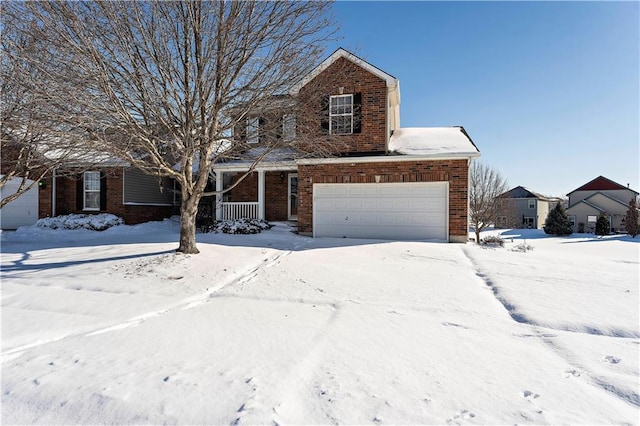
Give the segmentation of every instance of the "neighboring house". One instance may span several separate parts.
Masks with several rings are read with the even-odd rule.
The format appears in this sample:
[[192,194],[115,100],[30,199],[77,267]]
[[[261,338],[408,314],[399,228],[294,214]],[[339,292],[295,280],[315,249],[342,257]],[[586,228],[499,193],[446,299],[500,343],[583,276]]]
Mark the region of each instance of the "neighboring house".
[[624,232],[625,228],[624,220],[631,200],[637,198],[640,193],[604,177],[600,176],[567,194],[569,198],[567,213],[573,225],[574,232],[594,232],[598,216],[602,213],[608,216],[612,232]]
[[498,207],[495,224],[499,228],[519,228],[542,229],[550,210],[561,200],[557,198],[547,197],[521,186],[518,186],[498,196]]
[[124,162],[116,160],[107,160],[95,166],[74,173],[67,170],[61,176],[55,172],[42,181],[39,187],[39,218],[78,213],[94,214],[99,213],[109,213],[122,217],[127,225],[166,218],[177,212],[177,200],[174,189],[174,181],[169,178],[159,178],[148,175]]
[[[248,149],[239,160],[216,163],[213,168],[216,175],[216,190],[221,191],[237,185],[218,197],[215,204],[216,218],[254,217],[274,221],[293,220],[301,234],[317,236],[394,239],[432,239],[441,241],[464,242],[468,241],[468,173],[470,162],[481,154],[463,127],[415,128],[400,128],[400,95],[399,80],[343,49],[338,49],[291,90],[290,98],[301,105],[304,100],[322,90],[325,95],[315,127],[307,124],[314,119],[307,115],[283,114],[280,118],[281,131],[277,138],[304,139],[299,151],[291,147],[273,151],[239,184],[238,179],[252,167],[252,159],[258,157],[269,143],[260,126],[273,121],[273,117],[247,117],[246,128],[235,134],[245,139]],[[337,148],[323,157],[305,158],[303,144],[328,144],[329,138],[340,141]]]

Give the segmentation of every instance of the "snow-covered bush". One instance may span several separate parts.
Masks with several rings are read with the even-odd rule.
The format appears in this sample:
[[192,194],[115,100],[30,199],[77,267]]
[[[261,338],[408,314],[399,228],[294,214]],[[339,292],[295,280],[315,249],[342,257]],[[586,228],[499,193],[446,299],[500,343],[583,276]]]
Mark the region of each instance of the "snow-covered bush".
[[533,246],[530,245],[525,242],[527,241],[524,241],[524,242],[515,246],[511,248],[512,251],[517,252],[528,252],[533,250]]
[[36,226],[54,229],[68,229],[72,230],[77,229],[85,229],[97,231],[103,231],[111,227],[124,224],[123,219],[112,214],[103,213],[94,215],[82,214],[73,214],[41,219],[36,222]]
[[257,219],[252,219],[242,218],[235,220],[227,220],[216,222],[216,223],[213,229],[216,232],[220,232],[230,234],[255,234],[268,229],[274,226],[263,220]]
[[504,245],[504,241],[501,237],[497,236],[493,236],[492,235],[484,237],[481,241],[480,244],[484,246],[503,247]]

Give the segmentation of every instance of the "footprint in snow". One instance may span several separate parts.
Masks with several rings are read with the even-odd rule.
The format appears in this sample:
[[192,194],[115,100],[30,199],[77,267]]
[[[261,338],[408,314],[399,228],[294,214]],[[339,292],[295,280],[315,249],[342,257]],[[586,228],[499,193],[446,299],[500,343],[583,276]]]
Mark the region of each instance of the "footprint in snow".
[[579,377],[581,374],[580,372],[574,369],[569,369],[564,371],[563,376],[565,378],[575,377]]
[[475,417],[476,416],[474,413],[467,410],[457,411],[456,413],[453,417],[446,420],[448,423],[459,419],[470,419]]
[[617,364],[621,362],[621,359],[613,356],[605,356],[605,357],[602,362],[606,362],[612,364]]
[[540,395],[527,390],[523,390],[525,391],[522,391],[521,396],[529,401],[531,401],[540,397]]

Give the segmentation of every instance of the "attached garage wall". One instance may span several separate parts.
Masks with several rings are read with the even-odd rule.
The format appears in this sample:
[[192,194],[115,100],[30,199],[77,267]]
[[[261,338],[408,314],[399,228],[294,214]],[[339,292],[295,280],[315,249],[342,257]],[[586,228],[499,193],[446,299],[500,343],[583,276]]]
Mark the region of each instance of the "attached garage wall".
[[[35,224],[38,219],[38,185],[22,194],[16,199],[10,202],[0,209],[0,228],[3,230],[14,230],[21,226],[27,226]],[[8,181],[4,187],[0,188],[0,199],[16,193],[22,179],[14,179]],[[32,181],[27,182],[32,183]]]
[[309,235],[313,234],[313,184],[341,184],[364,183],[374,184],[422,182],[448,182],[449,191],[448,206],[448,225],[449,241],[456,242],[466,242],[468,238],[468,206],[467,202],[468,186],[468,159],[455,160],[409,161],[397,161],[362,163],[304,164],[299,165],[298,170],[299,175],[298,188],[299,194],[298,217],[298,231]]
[[447,222],[448,182],[435,182],[423,183],[411,182],[409,183],[323,184],[314,184],[313,191],[314,237],[325,237],[372,238],[407,240],[433,240],[448,241]]

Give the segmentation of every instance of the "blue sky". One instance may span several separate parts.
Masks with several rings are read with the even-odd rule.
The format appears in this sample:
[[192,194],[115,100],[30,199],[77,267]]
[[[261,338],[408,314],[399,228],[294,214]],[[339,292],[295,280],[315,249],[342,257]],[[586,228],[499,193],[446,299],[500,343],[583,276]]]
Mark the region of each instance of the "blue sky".
[[378,2],[339,1],[334,6],[334,15],[342,23],[341,40],[328,48],[327,55],[343,47],[399,79],[401,87],[401,127],[417,127],[463,125],[482,153],[481,161],[500,171],[512,187],[521,185],[546,195],[563,196],[600,174],[640,192],[640,83],[639,2]]

